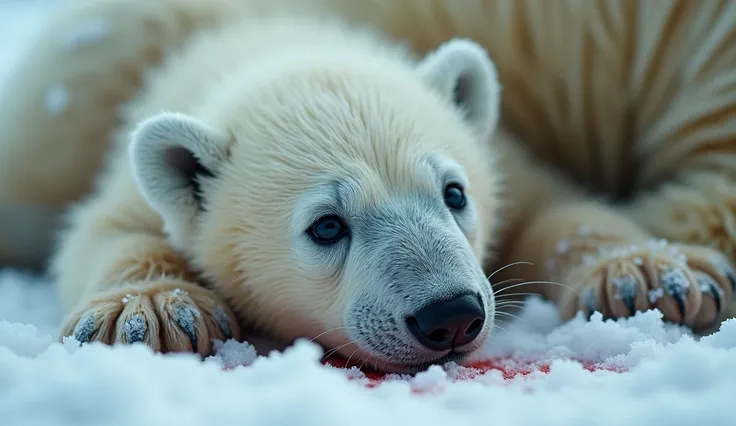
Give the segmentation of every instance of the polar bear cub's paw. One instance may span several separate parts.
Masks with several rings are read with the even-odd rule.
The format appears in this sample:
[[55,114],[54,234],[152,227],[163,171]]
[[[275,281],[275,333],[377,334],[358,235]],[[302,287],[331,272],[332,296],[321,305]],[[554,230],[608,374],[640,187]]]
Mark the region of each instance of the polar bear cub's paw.
[[142,342],[158,352],[194,352],[204,356],[211,354],[213,340],[225,340],[240,337],[238,322],[229,307],[212,291],[197,285],[174,279],[164,279],[160,281],[115,288],[99,294],[88,300],[67,317],[61,331],[61,337],[72,336],[81,344],[96,341],[108,344]]
[[656,308],[662,312],[665,320],[689,326],[696,331],[716,327],[730,303],[736,291],[736,271],[727,259],[719,251],[703,246],[672,244],[662,241],[654,241],[646,244],[628,246],[603,251],[599,256],[590,256],[580,265],[572,268],[564,282],[573,286],[578,292],[568,292],[561,302],[561,310],[565,319],[570,319],[578,310],[588,314],[597,311],[610,318],[633,316],[636,312]]

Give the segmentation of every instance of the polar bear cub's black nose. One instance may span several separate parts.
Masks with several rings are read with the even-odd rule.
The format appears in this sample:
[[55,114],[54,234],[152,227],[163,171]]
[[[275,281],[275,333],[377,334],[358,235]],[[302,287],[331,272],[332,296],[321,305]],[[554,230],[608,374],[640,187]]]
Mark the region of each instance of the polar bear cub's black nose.
[[407,324],[411,332],[420,343],[428,349],[440,351],[448,350],[465,345],[471,342],[479,335],[485,321],[485,311],[479,296],[472,294],[466,294],[450,299],[445,299],[434,302],[422,308],[407,318]]

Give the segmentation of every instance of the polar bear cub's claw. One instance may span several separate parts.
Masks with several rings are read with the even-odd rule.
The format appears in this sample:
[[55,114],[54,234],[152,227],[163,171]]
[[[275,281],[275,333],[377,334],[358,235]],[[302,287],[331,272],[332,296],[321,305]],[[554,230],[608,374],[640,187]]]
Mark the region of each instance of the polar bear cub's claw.
[[607,317],[616,318],[632,316],[638,311],[656,308],[663,312],[664,320],[683,324],[699,331],[711,329],[717,326],[723,318],[725,309],[732,301],[736,292],[736,269],[720,252],[709,247],[684,244],[670,244],[663,240],[612,249],[598,257],[593,258],[572,270],[567,278],[580,289],[580,293],[568,295],[561,303],[561,308],[566,318],[571,318],[578,309],[588,314],[598,311]]
[[238,323],[230,309],[211,291],[200,286],[170,279],[160,281],[119,287],[90,299],[68,317],[62,330],[61,336],[72,336],[81,344],[97,341],[108,344],[119,343],[129,344],[142,343],[159,352],[195,352],[204,356],[210,354],[213,340],[225,340],[239,337]]

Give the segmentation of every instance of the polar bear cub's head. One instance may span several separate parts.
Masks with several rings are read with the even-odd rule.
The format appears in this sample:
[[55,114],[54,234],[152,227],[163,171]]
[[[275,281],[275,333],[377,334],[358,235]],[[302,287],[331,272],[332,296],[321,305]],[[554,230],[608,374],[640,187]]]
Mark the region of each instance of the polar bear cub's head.
[[134,174],[144,198],[161,216],[172,242],[231,304],[244,322],[278,339],[314,338],[326,348],[386,371],[414,371],[435,363],[461,360],[484,344],[492,327],[495,307],[492,290],[482,268],[496,212],[497,175],[490,157],[491,136],[498,120],[499,90],[494,67],[483,49],[471,41],[457,39],[447,42],[416,63],[396,57],[352,52],[273,62],[211,96],[206,106],[191,115],[164,112],[141,123],[133,134],[130,150]]

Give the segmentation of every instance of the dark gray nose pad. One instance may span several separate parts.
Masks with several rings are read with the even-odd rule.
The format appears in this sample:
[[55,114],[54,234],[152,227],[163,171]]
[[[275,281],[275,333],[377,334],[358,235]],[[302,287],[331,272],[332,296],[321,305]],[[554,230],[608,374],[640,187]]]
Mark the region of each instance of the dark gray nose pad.
[[417,311],[406,320],[410,331],[419,342],[428,349],[440,351],[448,350],[468,344],[478,337],[485,321],[485,311],[479,295],[473,294],[466,294],[455,298],[437,301]]

